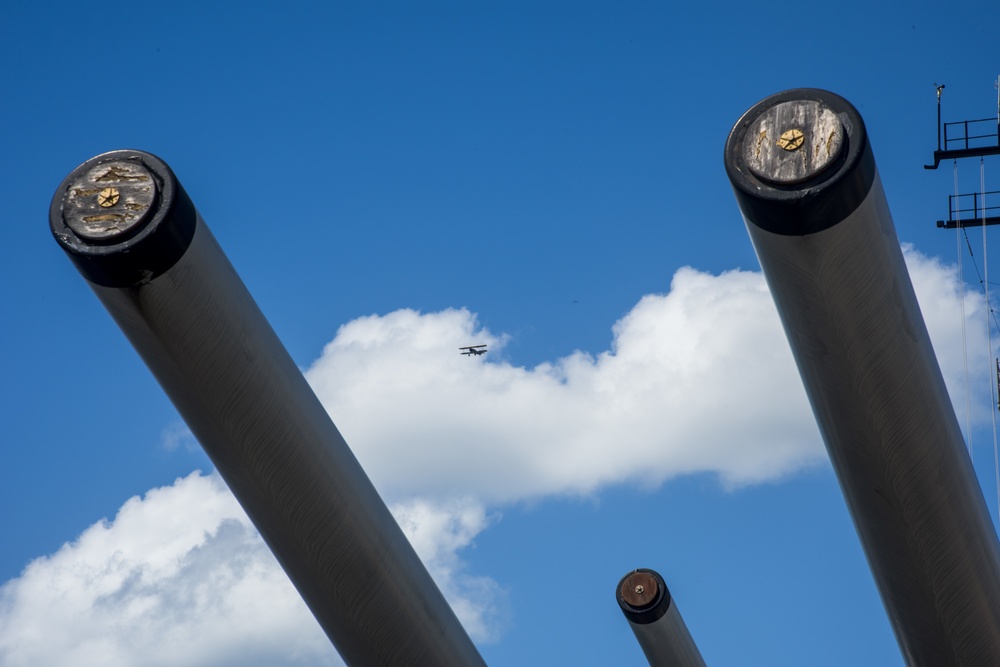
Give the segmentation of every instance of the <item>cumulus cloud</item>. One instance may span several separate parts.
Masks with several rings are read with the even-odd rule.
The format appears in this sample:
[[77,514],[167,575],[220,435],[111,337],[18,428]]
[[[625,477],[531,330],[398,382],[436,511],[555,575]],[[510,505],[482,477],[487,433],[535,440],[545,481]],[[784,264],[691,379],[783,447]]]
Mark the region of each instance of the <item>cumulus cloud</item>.
[[[473,340],[501,348],[505,339],[477,326],[475,315],[465,309],[423,314],[408,309],[361,318],[344,325],[307,372],[308,380],[383,493],[437,497],[448,494],[473,495],[491,504],[556,494],[586,494],[607,485],[631,481],[655,485],[682,473],[714,473],[729,487],[771,479],[825,459],[821,440],[767,287],[760,272],[734,270],[714,276],[685,266],[675,273],[668,293],[647,295],[613,327],[612,349],[593,356],[579,351],[530,369],[504,361],[458,356],[456,348]],[[954,269],[906,247],[906,256],[950,390],[965,410],[959,299],[963,289]],[[973,380],[986,382],[985,336],[982,295],[965,292],[967,331]],[[982,401],[977,401],[976,414],[988,414]]]
[[183,447],[187,451],[191,451],[200,446],[197,440],[183,421],[179,421],[171,424],[166,427],[161,434],[161,442],[162,446],[166,451],[171,452]]
[[922,254],[905,243],[903,248],[908,268],[923,315],[956,412],[963,427],[967,426],[967,413],[974,425],[987,423],[993,408],[990,399],[994,379],[992,369],[993,360],[988,348],[986,301],[981,291],[966,285],[960,280],[957,268]]
[[458,356],[455,348],[472,340],[500,347],[503,339],[477,327],[475,316],[465,309],[423,314],[407,310],[357,319],[342,327],[306,376],[380,489],[393,494],[437,497],[445,493],[474,494],[490,504],[553,494],[579,494],[631,479],[653,485],[680,473],[715,472],[730,484],[742,484],[771,478],[823,458],[822,447],[766,285],[758,272],[732,271],[716,276],[683,267],[675,274],[668,294],[645,296],[614,328],[613,348],[594,357],[581,351],[528,370],[503,361]]
[[19,577],[0,588],[0,664],[9,667],[36,665],[123,666],[134,665],[340,665],[326,638],[220,478],[195,473],[168,487],[153,489],[142,498],[133,497],[124,504],[112,522],[100,521],[52,555],[34,560]]
[[418,554],[429,570],[467,631],[474,640],[488,642],[498,639],[507,619],[507,604],[505,592],[499,584],[489,577],[470,574],[459,555],[498,515],[487,515],[484,505],[473,499],[453,499],[442,503],[416,498],[403,503],[391,505],[390,510]]
[[[507,338],[480,328],[473,313],[461,309],[422,314],[409,309],[361,318],[342,326],[306,375],[389,504],[395,516],[475,640],[496,639],[503,628],[504,593],[501,584],[469,570],[461,556],[505,504],[559,494],[587,494],[618,483],[657,485],[677,475],[709,472],[731,487],[772,479],[824,460],[825,454],[766,285],[760,273],[735,270],[717,276],[684,267],[676,272],[667,293],[644,296],[613,328],[613,347],[595,356],[578,351],[529,369],[495,357]],[[219,478],[195,474],[126,502],[114,520],[97,523],[53,555],[38,559],[0,589],[0,665],[201,665],[340,664],[339,658]],[[963,291],[955,269],[907,248],[908,266],[949,387],[963,413],[965,403],[961,303],[964,298],[969,350],[981,350],[969,363],[973,382],[990,382],[982,296]],[[455,349],[472,341],[490,343],[491,355],[461,358]],[[978,417],[988,414],[989,406],[977,400],[972,411]],[[165,435],[168,445],[186,437],[174,428]]]
[[[54,554],[31,562],[21,575],[0,587],[0,665],[7,667],[61,665],[113,667],[152,666],[204,666],[343,665],[341,659],[219,476],[194,473],[170,485],[127,500],[113,520],[96,523]],[[483,507],[474,501],[454,501],[442,507],[427,501],[416,500],[393,507],[394,515],[472,636],[485,641],[497,635],[503,607],[503,593],[492,579],[468,575],[457,554],[490,522]]]

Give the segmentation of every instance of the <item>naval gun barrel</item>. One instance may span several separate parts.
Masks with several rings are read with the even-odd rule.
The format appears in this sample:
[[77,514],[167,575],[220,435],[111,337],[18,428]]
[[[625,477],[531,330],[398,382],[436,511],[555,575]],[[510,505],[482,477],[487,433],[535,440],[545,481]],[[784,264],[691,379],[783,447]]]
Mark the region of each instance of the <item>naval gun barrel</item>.
[[907,665],[1000,665],[1000,548],[909,279],[864,124],[858,111],[843,98],[822,90],[798,89],[779,93],[756,104],[736,123],[725,146],[725,166],[754,247],[768,283],[832,463],[890,621]]
[[641,568],[631,572],[621,579],[616,590],[617,601],[646,657],[650,667],[705,667],[705,663],[679,612],[661,575],[654,570]]
[[160,383],[348,666],[420,665],[483,666],[484,661],[316,396],[264,317],[172,171],[163,161],[148,153],[126,150],[95,156],[70,173],[57,190],[49,212],[52,233]]

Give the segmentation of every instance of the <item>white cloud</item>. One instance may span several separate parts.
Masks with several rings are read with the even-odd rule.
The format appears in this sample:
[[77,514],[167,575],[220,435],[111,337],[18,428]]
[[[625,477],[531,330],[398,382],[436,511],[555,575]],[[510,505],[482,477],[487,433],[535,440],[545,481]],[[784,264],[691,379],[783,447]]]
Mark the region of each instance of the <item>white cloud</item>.
[[678,474],[713,471],[734,485],[771,478],[823,458],[817,432],[766,286],[759,273],[732,270],[717,277],[685,267],[675,274],[669,294],[645,296],[614,328],[614,348],[595,357],[579,352],[531,369],[458,355],[456,347],[474,340],[498,347],[503,339],[477,328],[474,315],[463,309],[424,314],[406,310],[358,319],[342,327],[306,375],[378,487],[392,495],[437,497],[443,494],[473,495],[492,504],[551,494],[587,493],[608,484],[632,480],[655,484]]
[[[965,430],[967,422],[967,412],[971,412],[973,425],[986,423],[993,409],[990,398],[994,378],[993,367],[993,355],[988,353],[987,332],[987,315],[985,298],[979,289],[963,284],[954,265],[945,265],[939,259],[926,256],[904,243],[904,254],[921,309],[959,421]],[[964,321],[961,315],[964,301]],[[966,383],[966,365],[969,377]]]
[[[34,560],[21,575],[0,587],[0,665],[7,667],[61,665],[113,667],[150,666],[204,666],[342,665],[334,649],[220,477],[196,472],[170,485],[127,500],[113,521],[100,521],[52,555]],[[392,507],[395,516],[472,636],[485,642],[498,634],[504,608],[502,591],[491,579],[468,575],[458,555],[489,522],[483,507],[474,501],[455,501],[442,505],[416,500]]]
[[488,516],[483,505],[474,499],[455,499],[440,503],[417,498],[404,503],[393,504],[390,508],[399,525],[443,592],[468,633],[475,641],[488,642],[498,639],[507,616],[506,594],[498,583],[488,577],[471,575],[459,555],[460,551],[470,546],[477,535],[484,530],[498,515]]
[[[675,274],[668,294],[646,296],[615,326],[612,350],[593,356],[578,352],[529,370],[495,358],[506,338],[478,328],[474,314],[462,309],[423,314],[408,310],[361,318],[343,326],[306,375],[392,508],[395,516],[475,640],[498,638],[504,623],[504,593],[497,581],[469,572],[460,555],[493,518],[490,507],[557,494],[587,494],[616,483],[633,482],[653,486],[680,474],[707,472],[734,486],[775,478],[826,458],[766,286],[759,272],[733,271],[715,276],[684,267]],[[203,665],[340,664],[339,658],[219,478],[195,474],[126,502],[112,522],[99,522],[51,556],[39,558],[0,589],[0,665]],[[950,388],[964,414],[965,397],[958,282],[954,269],[907,249],[910,272]],[[970,365],[975,382],[990,382],[981,295],[965,294],[969,350],[982,350]],[[491,344],[486,358],[461,357],[456,348],[471,342]],[[991,409],[980,400],[974,407],[979,418]],[[184,438],[175,428],[166,434],[167,443]]]
[[[406,310],[360,318],[343,326],[306,376],[378,487],[392,496],[440,497],[455,494],[476,497],[487,503],[501,503],[554,494],[585,494],[610,484],[632,481],[654,485],[678,475],[696,472],[715,473],[728,487],[771,479],[825,459],[820,437],[766,284],[759,272],[733,271],[712,275],[686,267],[675,272],[668,294],[647,295],[614,326],[613,348],[594,357],[580,351],[531,369],[484,357],[461,357],[455,348],[475,340],[499,349],[505,339],[477,327],[475,315],[464,309],[424,314]],[[907,248],[906,256],[949,387],[963,414],[965,401],[959,304],[960,285],[955,269]],[[988,382],[982,295],[965,293],[972,381]],[[980,418],[989,412],[981,399],[974,408]]]
[[61,665],[115,667],[141,665],[340,665],[328,641],[222,481],[194,473],[171,486],[151,490],[142,498],[129,498],[112,522],[100,521],[52,555],[34,560],[20,576],[0,587],[0,663],[6,667]]
[[179,421],[171,424],[166,427],[161,434],[161,440],[162,446],[166,451],[171,452],[183,447],[187,451],[191,451],[200,446],[197,440],[183,421]]

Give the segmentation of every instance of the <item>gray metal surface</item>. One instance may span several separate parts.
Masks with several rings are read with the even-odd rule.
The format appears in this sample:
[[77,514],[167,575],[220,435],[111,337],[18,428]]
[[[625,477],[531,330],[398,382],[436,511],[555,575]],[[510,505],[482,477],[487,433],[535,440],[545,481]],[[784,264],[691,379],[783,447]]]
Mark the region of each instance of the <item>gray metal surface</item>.
[[190,245],[175,265],[150,281],[125,287],[90,285],[163,387],[348,665],[357,666],[484,665],[483,660],[331,420],[271,328],[199,215]]
[[651,667],[705,667],[705,663],[686,626],[675,604],[671,604],[665,615],[651,624],[638,624],[630,621],[629,624],[648,662]]
[[[1000,665],[1000,547],[969,458],[904,263],[880,180],[876,171],[869,190],[855,210],[840,221],[825,221],[822,231],[800,235],[789,232],[796,220],[756,220],[767,207],[748,212],[743,200],[753,188],[737,191],[746,225],[772,293],[820,429],[904,658],[909,665]],[[867,142],[860,116],[847,119],[851,142]],[[740,165],[726,164],[736,189]],[[807,204],[814,183],[801,188]],[[763,200],[770,196],[765,186],[757,186]]]
[[682,617],[661,576],[653,570],[639,569],[625,576],[618,585],[617,600],[648,662],[651,667],[705,667],[705,663]]

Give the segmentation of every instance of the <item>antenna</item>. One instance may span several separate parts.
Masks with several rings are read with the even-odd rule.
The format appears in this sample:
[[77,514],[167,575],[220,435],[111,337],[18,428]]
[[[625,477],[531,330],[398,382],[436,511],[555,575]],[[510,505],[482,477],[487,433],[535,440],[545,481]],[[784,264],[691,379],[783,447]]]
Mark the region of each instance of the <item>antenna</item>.
[[935,83],[937,103],[937,125],[938,137],[937,150],[941,151],[941,101],[942,93],[946,85]]

